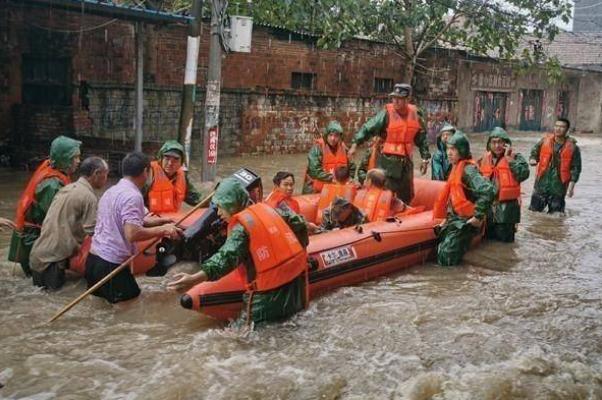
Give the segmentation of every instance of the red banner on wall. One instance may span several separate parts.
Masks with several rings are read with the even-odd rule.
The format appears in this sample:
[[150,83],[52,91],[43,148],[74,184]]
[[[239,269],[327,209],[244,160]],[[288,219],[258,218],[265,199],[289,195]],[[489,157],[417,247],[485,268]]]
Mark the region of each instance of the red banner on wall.
[[209,129],[208,134],[208,141],[207,160],[208,164],[217,164],[218,136],[218,130],[217,126]]

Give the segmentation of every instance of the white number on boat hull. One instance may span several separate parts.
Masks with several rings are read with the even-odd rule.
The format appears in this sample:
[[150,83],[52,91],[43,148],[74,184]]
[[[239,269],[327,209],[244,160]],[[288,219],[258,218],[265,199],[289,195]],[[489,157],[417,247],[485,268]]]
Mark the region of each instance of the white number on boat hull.
[[348,261],[355,260],[357,257],[355,250],[352,246],[346,246],[319,253],[322,259],[325,267],[329,267],[343,263]]

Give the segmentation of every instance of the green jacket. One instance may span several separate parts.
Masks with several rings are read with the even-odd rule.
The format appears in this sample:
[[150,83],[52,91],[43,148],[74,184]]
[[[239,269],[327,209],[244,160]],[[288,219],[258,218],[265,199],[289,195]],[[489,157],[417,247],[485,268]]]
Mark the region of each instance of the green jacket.
[[[465,189],[465,193],[468,199],[475,204],[475,212],[474,216],[482,220],[487,214],[493,202],[495,195],[495,189],[491,182],[482,176],[477,166],[473,165],[466,165],[464,169],[462,179]],[[449,206],[447,216],[447,224],[457,224],[464,225],[467,219],[461,217],[456,214],[451,206]]]
[[[260,322],[283,318],[292,315],[304,307],[303,283],[296,280],[291,283],[267,292],[257,293],[253,295],[252,315],[255,322]],[[207,275],[210,281],[218,280],[238,267],[241,263],[248,267],[254,265],[249,250],[250,238],[242,225],[236,225],[229,233],[225,243],[216,253],[202,264],[201,268]],[[280,209],[275,210],[281,216],[291,228],[302,245],[306,247],[309,242],[306,223],[302,217],[292,212],[286,212]],[[249,298],[244,298],[246,303]]]
[[[314,180],[318,180],[327,183],[331,183],[333,180],[333,174],[325,171],[322,166],[323,154],[322,145],[318,144],[313,145],[308,154],[308,163],[306,172],[306,176]],[[305,178],[302,191],[303,194],[310,194],[314,193],[313,186],[312,188],[311,180]],[[348,165],[351,178],[355,172],[355,164],[349,160]],[[339,145],[343,145],[342,141]]]
[[[383,109],[365,123],[355,135],[351,142],[360,145],[367,141],[374,136],[378,135],[384,138],[386,135],[386,129],[388,125],[388,114],[385,108]],[[422,111],[419,107],[418,112],[421,128],[421,130],[415,135],[414,142],[420,152],[422,159],[427,160],[431,158],[428,146],[426,134],[426,126]]]
[[[539,193],[545,195],[551,195],[559,197],[565,197],[568,186],[563,184],[560,179],[559,167],[560,165],[560,159],[559,154],[562,146],[555,144],[555,149],[552,160],[548,169],[541,177],[536,177],[534,186],[534,190]],[[572,158],[570,172],[571,177],[569,181],[577,183],[579,179],[582,167],[582,163],[581,159],[580,150],[574,138],[567,136],[566,140],[572,141],[575,149]],[[539,162],[540,152],[544,140],[542,137],[531,151],[530,158]]]
[[354,209],[347,219],[342,222],[336,221],[333,217],[331,208],[325,209],[322,215],[322,222],[320,226],[320,231],[329,231],[338,228],[344,228],[354,226],[360,224],[367,223],[368,221],[365,215],[358,209],[355,206]]

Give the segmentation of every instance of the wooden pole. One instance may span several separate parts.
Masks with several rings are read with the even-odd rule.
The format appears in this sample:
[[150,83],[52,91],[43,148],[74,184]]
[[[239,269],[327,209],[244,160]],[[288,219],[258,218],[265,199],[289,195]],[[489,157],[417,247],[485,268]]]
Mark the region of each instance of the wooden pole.
[[[151,247],[161,239],[157,238],[152,241],[143,248],[144,249],[139,250],[120,265],[109,274],[99,281],[86,291],[66,306],[49,320],[47,323],[51,323],[63,315],[77,304],[83,299],[103,285],[131,263],[133,259]],[[176,226],[180,224],[197,210],[205,205],[213,196],[214,192],[212,192],[176,222]]]

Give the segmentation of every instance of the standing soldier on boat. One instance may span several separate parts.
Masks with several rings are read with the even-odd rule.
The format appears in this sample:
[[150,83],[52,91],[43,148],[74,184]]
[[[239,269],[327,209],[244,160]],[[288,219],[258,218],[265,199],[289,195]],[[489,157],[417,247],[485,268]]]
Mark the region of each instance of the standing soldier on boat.
[[8,260],[18,262],[27,276],[31,275],[29,263],[29,257],[33,244],[40,235],[41,227],[52,201],[59,190],[71,182],[70,175],[76,171],[80,161],[80,148],[81,142],[64,136],[59,136],[52,141],[50,149],[49,159],[45,160],[36,170],[30,179],[18,203],[15,220],[15,228],[11,240]]
[[418,146],[422,160],[420,170],[423,175],[426,173],[431,157],[426,139],[426,126],[423,118],[417,107],[409,102],[412,87],[408,84],[396,84],[392,93],[390,93],[391,102],[375,116],[366,122],[356,134],[352,141],[352,145],[348,153],[349,158],[353,157],[357,147],[376,135],[383,138],[382,154],[378,157],[377,165],[385,171],[387,179],[387,188],[396,193],[397,197],[408,205],[414,196],[413,187],[413,163],[412,159],[414,146]]
[[61,288],[65,282],[65,272],[69,267],[69,259],[79,251],[87,235],[92,236],[95,227],[99,193],[106,184],[109,170],[108,164],[101,157],[88,157],[81,164],[79,169],[80,177],[77,181],[69,184],[60,190],[55,197],[48,211],[41,230],[41,234],[34,244],[30,256],[30,263],[34,285],[53,290]]
[[343,129],[338,121],[331,121],[328,125],[322,138],[316,142],[310,150],[308,156],[308,163],[302,193],[305,194],[319,193],[322,189],[323,185],[332,182],[334,178],[334,170],[339,166],[346,166],[352,170],[353,168],[347,155],[347,149],[342,140]]
[[472,240],[479,232],[493,201],[495,189],[491,183],[480,174],[477,164],[472,160],[469,143],[465,135],[457,131],[449,140],[447,144],[447,154],[452,165],[452,169],[444,190],[440,193],[433,210],[434,219],[443,219],[439,226],[439,243],[437,249],[437,260],[440,266],[451,266],[458,265],[469,248]]
[[168,140],[162,146],[157,155],[157,160],[151,162],[151,168],[148,180],[143,190],[145,203],[150,212],[158,214],[166,212],[178,212],[183,202],[193,206],[201,201],[201,195],[192,184],[184,167],[184,148],[180,143],[175,140]]
[[[291,316],[303,308],[307,300],[306,285],[307,261],[306,247],[309,241],[305,220],[295,213],[261,203],[250,205],[248,194],[240,182],[232,178],[227,178],[222,181],[216,190],[212,201],[218,208],[218,213],[228,224],[228,236],[223,246],[210,258],[201,264],[200,271],[194,274],[178,273],[167,286],[172,289],[185,289],[205,281],[215,281],[238,268],[248,289],[244,297],[245,308],[240,320],[257,323],[277,320]],[[192,301],[184,295],[182,302]]]
[[510,138],[505,130],[500,127],[495,127],[490,133],[486,147],[486,151],[478,161],[481,174],[492,182],[496,191],[496,196],[493,204],[487,216],[486,235],[488,239],[494,239],[504,242],[514,242],[516,226],[520,221],[520,204],[521,188],[520,183],[526,180],[529,176],[529,167],[527,162],[521,154],[513,151]]
[[446,181],[451,171],[452,166],[448,159],[446,145],[449,138],[454,134],[456,130],[454,126],[448,123],[445,123],[440,130],[436,138],[436,146],[437,148],[434,155],[433,155],[431,167],[431,179],[433,180]]
[[533,147],[530,157],[530,165],[537,166],[534,188],[529,209],[533,211],[541,212],[547,207],[548,213],[559,212],[564,212],[565,206],[565,196],[572,197],[574,193],[574,187],[578,180],[581,172],[581,159],[580,150],[576,143],[576,139],[567,135],[570,125],[569,119],[559,118],[555,123],[553,133],[547,134]]

